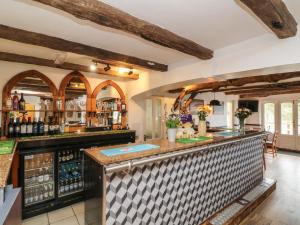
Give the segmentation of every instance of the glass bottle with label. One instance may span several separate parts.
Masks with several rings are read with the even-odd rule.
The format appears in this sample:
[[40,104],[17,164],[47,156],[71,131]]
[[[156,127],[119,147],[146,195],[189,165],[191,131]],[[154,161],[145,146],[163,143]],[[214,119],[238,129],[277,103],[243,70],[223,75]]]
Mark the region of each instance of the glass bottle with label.
[[43,118],[40,118],[38,124],[38,135],[42,135],[40,136],[44,135],[44,123],[42,119]]
[[24,93],[21,93],[21,97],[18,103],[19,105],[19,110],[21,111],[25,111],[25,100],[23,94]]
[[19,108],[19,99],[17,94],[17,90],[16,92],[15,90],[12,102],[13,104],[13,110],[18,110]]
[[21,119],[17,118],[15,123],[14,124],[14,136],[16,137],[20,137],[21,128],[20,125],[20,120]]
[[33,136],[37,136],[38,134],[38,126],[37,119],[35,118],[33,123],[32,126],[32,134]]
[[8,138],[10,138],[14,137],[14,118],[10,118],[10,120],[8,126]]
[[21,137],[23,137],[27,136],[27,122],[25,116],[23,116],[21,126],[20,124],[21,128]]
[[27,136],[32,136],[33,130],[33,125],[31,119],[31,117],[28,117],[27,128],[26,127],[27,132]]

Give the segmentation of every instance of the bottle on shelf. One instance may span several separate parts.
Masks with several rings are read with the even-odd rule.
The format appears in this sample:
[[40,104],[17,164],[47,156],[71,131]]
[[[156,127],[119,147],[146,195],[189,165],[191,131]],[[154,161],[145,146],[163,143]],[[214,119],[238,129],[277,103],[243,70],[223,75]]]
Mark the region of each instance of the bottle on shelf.
[[20,119],[18,118],[16,118],[16,122],[14,124],[14,136],[16,137],[20,137],[21,128],[20,125]]
[[60,128],[59,129],[61,134],[63,134],[65,130],[65,124],[63,119],[60,125]]
[[26,131],[27,129],[27,136],[32,136],[33,132],[33,125],[31,119],[31,117],[28,117],[27,127]]
[[11,117],[8,125],[8,138],[10,138],[14,137],[14,118]]
[[45,117],[44,130],[44,134],[47,135],[48,135],[49,132],[49,128],[48,117]]
[[7,110],[11,110],[12,108],[12,104],[13,106],[12,101],[12,100],[11,96],[8,96],[6,100],[6,108]]
[[18,103],[19,107],[20,112],[21,111],[25,111],[25,100],[23,94],[24,93],[21,93],[21,97]]
[[13,102],[13,110],[18,110],[19,108],[19,99],[17,93],[17,91],[15,91],[14,94],[12,102]]
[[49,135],[53,135],[54,133],[55,128],[53,120],[53,119],[54,118],[49,116],[49,129],[48,133]]
[[22,121],[20,127],[21,138],[22,137],[28,136],[27,135],[27,122],[25,116],[23,116]]
[[35,118],[32,124],[32,134],[33,136],[37,136],[38,134],[38,123],[36,118]]
[[42,119],[43,118],[40,118],[38,124],[38,135],[44,135],[44,123]]

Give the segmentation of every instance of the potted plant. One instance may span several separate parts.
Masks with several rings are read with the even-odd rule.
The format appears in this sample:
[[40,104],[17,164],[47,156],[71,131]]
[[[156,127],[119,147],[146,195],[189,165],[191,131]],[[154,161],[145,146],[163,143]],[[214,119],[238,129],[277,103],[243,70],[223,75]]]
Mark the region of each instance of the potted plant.
[[171,142],[175,142],[176,138],[177,129],[180,125],[180,120],[178,116],[179,115],[174,114],[170,114],[172,115],[169,115],[166,121],[166,126],[168,130],[167,129],[168,135],[168,141]]
[[198,127],[198,135],[201,136],[205,136],[206,134],[206,117],[210,114],[212,110],[210,106],[208,105],[202,105],[204,106],[200,106],[198,109],[199,122]]
[[250,109],[246,108],[238,108],[235,112],[235,118],[236,116],[239,120],[240,130],[240,132],[244,132],[245,130],[245,119],[249,117],[252,113]]

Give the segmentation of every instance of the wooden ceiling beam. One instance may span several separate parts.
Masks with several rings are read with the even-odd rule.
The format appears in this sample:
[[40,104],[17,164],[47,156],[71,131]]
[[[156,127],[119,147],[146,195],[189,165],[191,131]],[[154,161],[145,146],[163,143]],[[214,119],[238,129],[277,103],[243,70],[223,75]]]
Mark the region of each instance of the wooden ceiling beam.
[[135,68],[144,68],[164,72],[168,70],[168,66],[166,65],[148,60],[142,59],[136,57],[113,52],[98,48],[70,41],[63,39],[42,34],[28,31],[3,25],[0,24],[0,38],[18,42],[28,44],[44,47],[60,51],[73,53],[87,56],[91,57],[95,59],[104,60],[113,64],[120,67]]
[[87,20],[97,24],[126,32],[142,38],[146,40],[165,47],[177,50],[184,53],[194,56],[201,59],[211,59],[213,56],[213,51],[194,42],[156,25],[140,19],[98,0],[32,0],[49,6],[50,6],[68,13],[80,19]]
[[139,78],[139,74],[130,74],[132,75],[125,74],[121,74],[117,72],[113,71],[105,71],[105,70],[101,68],[97,68],[97,70],[92,72],[88,66],[81,65],[77,64],[69,63],[66,62],[62,64],[55,64],[53,60],[46,59],[22,55],[4,52],[0,52],[0,60],[4,61],[20,63],[31,64],[41,66],[45,66],[49,67],[62,69],[76,71],[80,71],[84,72],[95,73],[109,76],[120,77],[126,78],[135,79],[135,80]]
[[278,38],[282,39],[292,37],[297,34],[297,23],[295,19],[289,11],[285,4],[282,0],[240,0],[243,4],[249,8],[256,16],[276,34]]
[[246,85],[246,84],[261,83],[267,82],[268,83],[276,83],[282,80],[285,80],[293,78],[299,78],[300,76],[300,71],[295,71],[297,72],[291,72],[274,74],[264,75],[255,76],[238,78],[225,80],[226,81],[218,81],[205,83],[201,83],[196,85],[192,85],[189,87],[185,87],[186,93],[190,93],[199,91],[201,90],[210,89],[213,91],[217,91],[221,88],[225,88],[232,86],[238,87]]
[[291,90],[271,91],[273,92],[264,91],[266,92],[260,92],[248,94],[242,94],[238,96],[241,98],[251,98],[266,97],[274,95],[291,94],[293,94],[300,93],[300,87],[299,89]]

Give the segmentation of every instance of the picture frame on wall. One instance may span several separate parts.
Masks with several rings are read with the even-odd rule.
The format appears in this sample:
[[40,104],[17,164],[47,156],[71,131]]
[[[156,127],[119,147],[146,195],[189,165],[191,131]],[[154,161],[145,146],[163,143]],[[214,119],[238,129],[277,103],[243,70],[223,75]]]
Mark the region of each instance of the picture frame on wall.
[[225,106],[224,101],[220,101],[220,106],[213,106],[213,114],[216,115],[224,115],[225,111]]
[[193,100],[190,105],[189,108],[189,110],[192,115],[197,115],[198,111],[198,109],[199,107],[204,105],[204,100],[198,99],[193,99]]

